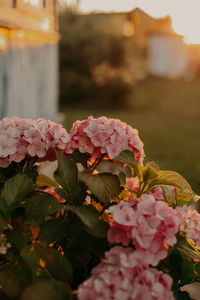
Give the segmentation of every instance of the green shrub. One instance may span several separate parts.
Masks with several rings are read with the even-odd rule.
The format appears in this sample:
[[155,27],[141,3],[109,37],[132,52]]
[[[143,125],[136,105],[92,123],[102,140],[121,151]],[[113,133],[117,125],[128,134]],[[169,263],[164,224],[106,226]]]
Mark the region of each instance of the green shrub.
[[67,11],[62,15],[60,17],[60,29],[62,38],[60,44],[60,103],[62,107],[79,105],[80,106],[90,105],[103,108],[106,107],[112,107],[116,104],[116,108],[124,106],[128,102],[126,100],[132,89],[129,83],[125,82],[121,76],[114,76],[111,80],[107,80],[104,85],[99,85],[92,74],[92,68],[99,65],[103,62],[108,62],[112,69],[120,68],[125,65],[126,42],[123,37],[114,36],[107,33],[95,26],[96,21],[94,16],[85,16],[77,15],[72,12]]

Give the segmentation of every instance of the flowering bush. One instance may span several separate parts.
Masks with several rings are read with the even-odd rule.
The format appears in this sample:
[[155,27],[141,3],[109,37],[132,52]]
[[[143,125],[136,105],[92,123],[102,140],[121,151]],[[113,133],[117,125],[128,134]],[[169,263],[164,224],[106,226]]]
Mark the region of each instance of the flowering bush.
[[[200,230],[199,197],[195,195],[187,181],[176,172],[160,170],[154,162],[143,164],[144,157],[143,144],[139,138],[137,130],[120,121],[103,117],[96,119],[90,117],[86,120],[75,122],[69,134],[61,125],[43,119],[35,120],[16,118],[4,118],[0,123],[0,295],[0,299],[11,300],[56,300],[69,299],[88,300],[92,299],[103,300],[146,300],[191,299],[188,293],[181,291],[181,287],[192,282],[200,282],[200,256],[199,252],[200,240]],[[57,160],[57,168],[52,179],[39,172],[42,161]]]

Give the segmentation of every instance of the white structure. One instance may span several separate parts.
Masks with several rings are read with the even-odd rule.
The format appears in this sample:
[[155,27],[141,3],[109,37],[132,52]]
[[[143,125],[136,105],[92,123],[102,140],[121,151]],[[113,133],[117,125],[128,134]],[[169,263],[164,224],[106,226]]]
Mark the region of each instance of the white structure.
[[18,116],[24,118],[37,118],[42,117],[52,119],[56,117],[57,112],[58,80],[58,44],[59,36],[57,29],[56,1],[52,0],[0,0],[0,119],[5,116]]
[[171,78],[176,78],[183,77],[188,73],[189,54],[186,46],[183,41],[182,37],[177,35],[165,35],[161,33],[154,33],[149,36],[148,41],[148,70],[150,74],[157,76],[161,76]]

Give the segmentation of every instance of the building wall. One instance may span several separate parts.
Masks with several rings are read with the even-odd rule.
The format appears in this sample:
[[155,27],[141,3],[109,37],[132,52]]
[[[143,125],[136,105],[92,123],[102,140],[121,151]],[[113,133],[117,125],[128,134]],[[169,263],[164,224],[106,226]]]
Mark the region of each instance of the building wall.
[[[56,118],[58,98],[58,41],[59,37],[55,27],[56,21],[54,7],[55,0],[47,0],[45,8],[40,10],[40,5],[43,5],[44,1],[38,2],[38,7],[31,5],[32,2],[25,2],[25,0],[17,0],[17,8],[12,7],[13,1],[9,0],[0,0],[0,118],[7,116],[12,116],[16,115],[25,118],[37,118],[41,117],[53,119]],[[43,20],[47,20],[47,17],[50,21],[50,27],[41,27]],[[8,14],[4,15],[2,12],[8,10],[13,13],[11,19]]]
[[0,117],[17,115],[23,117],[38,118],[36,117],[54,118],[57,111],[57,104],[58,60],[58,48],[57,43],[41,43],[34,47],[32,42],[24,44],[23,38],[15,40],[8,31],[7,50],[0,50]]

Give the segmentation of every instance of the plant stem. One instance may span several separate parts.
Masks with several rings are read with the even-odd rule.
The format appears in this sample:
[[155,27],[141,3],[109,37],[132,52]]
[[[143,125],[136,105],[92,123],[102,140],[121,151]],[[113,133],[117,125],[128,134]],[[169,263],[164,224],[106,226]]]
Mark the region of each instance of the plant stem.
[[92,173],[93,173],[93,172],[103,159],[105,156],[105,154],[102,154],[101,157],[96,159],[89,169],[89,172]]

